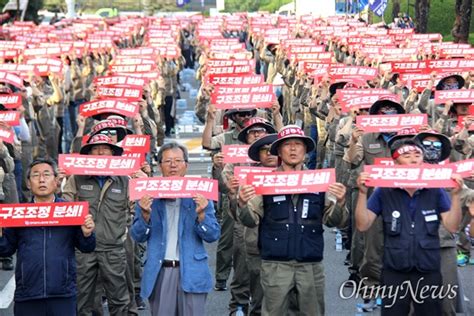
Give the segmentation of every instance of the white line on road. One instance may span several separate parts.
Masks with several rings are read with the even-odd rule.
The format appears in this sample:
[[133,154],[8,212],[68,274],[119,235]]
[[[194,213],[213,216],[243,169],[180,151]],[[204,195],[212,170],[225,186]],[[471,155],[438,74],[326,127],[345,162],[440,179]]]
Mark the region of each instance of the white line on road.
[[13,300],[15,288],[15,276],[13,275],[0,293],[0,309],[4,309],[8,308]]

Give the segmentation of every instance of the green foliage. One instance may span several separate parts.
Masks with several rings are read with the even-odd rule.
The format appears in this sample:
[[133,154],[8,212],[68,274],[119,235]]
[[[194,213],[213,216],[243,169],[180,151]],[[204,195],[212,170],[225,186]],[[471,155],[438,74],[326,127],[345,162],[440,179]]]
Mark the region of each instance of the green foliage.
[[293,1],[291,0],[225,0],[225,12],[245,12],[266,11],[273,12],[277,10],[282,6]]
[[[431,33],[441,33],[444,37],[449,36],[455,20],[455,0],[431,0],[428,24],[428,31]],[[409,15],[414,19],[414,6],[415,0],[400,0],[400,12],[403,13],[409,12]],[[392,1],[388,0],[388,6],[384,14],[384,19],[386,23],[390,23],[392,20]],[[474,9],[471,17],[470,32],[474,34]],[[380,18],[374,20],[374,22],[381,22]],[[407,12],[407,1],[410,5]],[[472,36],[470,39],[470,43],[472,43]]]

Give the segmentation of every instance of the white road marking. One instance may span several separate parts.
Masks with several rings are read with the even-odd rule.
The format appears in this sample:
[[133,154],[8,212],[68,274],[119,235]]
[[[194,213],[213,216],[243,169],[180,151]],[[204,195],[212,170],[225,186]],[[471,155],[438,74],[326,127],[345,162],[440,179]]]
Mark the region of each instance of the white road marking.
[[5,309],[9,307],[13,300],[15,288],[15,279],[14,275],[13,275],[0,293],[0,309]]

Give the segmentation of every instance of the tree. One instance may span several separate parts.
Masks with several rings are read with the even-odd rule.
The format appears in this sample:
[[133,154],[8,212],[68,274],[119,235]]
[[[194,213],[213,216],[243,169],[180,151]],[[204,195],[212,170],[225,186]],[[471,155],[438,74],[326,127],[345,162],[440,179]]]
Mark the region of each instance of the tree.
[[456,15],[454,24],[451,33],[453,36],[455,43],[468,43],[471,16],[472,8],[472,0],[456,0],[455,7],[455,13]]
[[393,0],[392,3],[392,17],[394,21],[397,18],[400,11],[400,0]]
[[430,4],[430,0],[416,0],[415,3],[415,29],[417,33],[427,33]]

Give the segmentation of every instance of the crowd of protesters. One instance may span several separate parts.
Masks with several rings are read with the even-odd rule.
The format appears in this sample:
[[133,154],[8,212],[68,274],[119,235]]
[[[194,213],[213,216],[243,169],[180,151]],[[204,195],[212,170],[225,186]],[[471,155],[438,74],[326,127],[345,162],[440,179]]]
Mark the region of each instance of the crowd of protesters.
[[[16,270],[15,315],[102,315],[105,302],[111,315],[134,315],[148,307],[153,315],[204,315],[207,293],[230,290],[229,315],[315,315],[332,314],[325,307],[325,275],[323,264],[324,242],[323,225],[342,231],[344,248],[350,250],[344,263],[348,268],[346,287],[403,287],[404,283],[449,289],[452,295],[422,299],[423,292],[394,299],[369,290],[362,294],[361,310],[368,313],[381,305],[382,315],[452,315],[463,310],[458,267],[474,262],[469,258],[474,227],[473,154],[474,52],[470,45],[443,42],[441,34],[416,34],[409,25],[375,26],[348,16],[321,18],[312,16],[290,17],[244,13],[220,17],[124,17],[108,19],[64,19],[52,25],[37,26],[27,22],[16,22],[1,29],[5,40],[0,42],[0,199],[3,204],[87,202],[89,211],[80,228],[50,227],[6,227],[0,234],[0,252],[3,270]],[[213,178],[219,186],[219,198],[212,202],[198,192],[189,197],[157,198],[150,193],[133,200],[136,179],[185,177],[190,163],[187,147],[173,141],[177,132],[176,102],[184,85],[179,81],[182,69],[193,69],[200,85],[195,104],[195,116],[204,124],[202,147],[211,153]],[[127,175],[108,172],[83,174],[76,171],[84,166],[77,157],[139,157],[140,165]],[[287,175],[283,191],[266,191],[241,177],[241,167],[267,169],[276,177]],[[320,190],[288,192],[291,180],[303,173],[320,180],[325,173],[335,172]],[[447,185],[413,185],[407,170],[425,170]],[[377,166],[386,177],[409,184],[375,185],[370,166]],[[204,242],[217,242],[215,275],[211,277]],[[226,148],[244,148],[251,162],[234,161]],[[147,136],[146,150],[134,150],[128,141],[138,134]],[[9,215],[1,209],[0,226],[8,226]],[[12,255],[16,252],[16,268]]]

